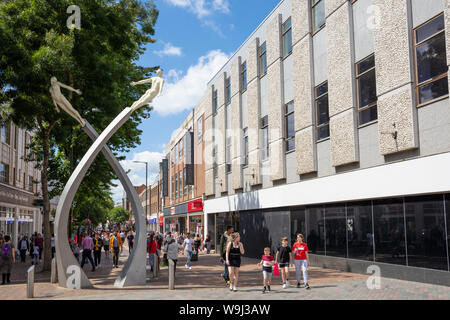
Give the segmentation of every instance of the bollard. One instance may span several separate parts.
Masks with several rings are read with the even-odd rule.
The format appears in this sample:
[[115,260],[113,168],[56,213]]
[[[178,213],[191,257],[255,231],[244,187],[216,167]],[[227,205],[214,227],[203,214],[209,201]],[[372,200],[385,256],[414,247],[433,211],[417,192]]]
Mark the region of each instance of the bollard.
[[53,258],[51,264],[51,283],[57,283],[57,271],[56,258]]
[[172,259],[168,259],[169,263],[169,290],[175,290],[175,283],[174,270],[174,261]]
[[34,281],[35,269],[35,265],[32,265],[27,271],[27,298],[34,298]]
[[153,257],[153,276],[155,279],[158,275],[159,268],[158,257],[157,253],[155,253]]

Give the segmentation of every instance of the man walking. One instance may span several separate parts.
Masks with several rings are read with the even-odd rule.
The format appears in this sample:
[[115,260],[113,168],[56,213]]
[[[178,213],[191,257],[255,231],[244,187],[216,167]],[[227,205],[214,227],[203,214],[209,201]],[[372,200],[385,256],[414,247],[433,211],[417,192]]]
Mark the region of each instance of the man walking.
[[87,232],[84,232],[84,237],[82,241],[82,247],[83,251],[82,254],[81,269],[84,266],[86,258],[87,258],[92,266],[92,271],[95,271],[95,266],[94,262],[92,258],[92,251],[94,247],[93,239],[89,236]]
[[120,250],[122,247],[122,240],[120,236],[118,236],[117,231],[114,231],[114,233],[112,237],[111,235],[110,242],[110,251],[114,252],[113,253],[113,268],[118,268],[118,265]]
[[101,258],[101,254],[102,250],[103,242],[100,238],[98,233],[95,234],[94,247],[94,259],[95,265],[96,267],[100,267]]
[[226,232],[222,235],[220,239],[219,250],[219,255],[221,256],[220,261],[224,266],[224,272],[222,276],[226,282],[227,286],[228,285],[230,284],[230,280],[229,276],[228,267],[225,262],[226,258],[226,249],[229,242],[231,242],[231,235],[234,231],[234,228],[231,226],[227,226]]

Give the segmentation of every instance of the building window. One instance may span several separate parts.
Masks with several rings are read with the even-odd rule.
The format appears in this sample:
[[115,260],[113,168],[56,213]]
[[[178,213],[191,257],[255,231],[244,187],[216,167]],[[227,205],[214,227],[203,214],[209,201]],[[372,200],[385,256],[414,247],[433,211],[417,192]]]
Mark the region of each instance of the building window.
[[260,77],[263,77],[267,72],[267,63],[266,46],[266,42],[264,42],[259,48],[259,63],[260,73]]
[[187,195],[188,191],[188,187],[186,183],[187,179],[186,172],[187,174],[186,169],[187,168],[183,168],[183,179],[184,191],[184,195]]
[[174,149],[172,149],[170,153],[170,156],[171,166],[174,166]]
[[247,70],[246,61],[244,61],[241,66],[241,90],[242,92],[246,90],[247,88]]
[[375,59],[373,54],[356,64],[356,77],[358,97],[358,111],[359,125],[361,125],[377,120],[377,97],[376,86],[375,63]]
[[316,110],[317,114],[316,119],[317,139],[320,140],[328,138],[330,136],[329,121],[329,116],[328,93],[328,85],[327,81],[315,88],[315,102]]
[[292,101],[285,105],[285,129],[286,133],[285,137],[286,145],[286,153],[295,149],[295,132],[294,111],[294,102]]
[[243,130],[244,140],[244,166],[248,166],[248,155],[249,151],[248,144],[248,128],[244,128]]
[[213,115],[217,114],[218,105],[217,94],[217,90],[214,90],[213,93]]
[[9,165],[2,163],[0,163],[0,182],[8,183],[9,179]]
[[183,190],[182,177],[182,171],[179,171],[179,197],[181,198],[183,194]]
[[175,197],[174,195],[175,191],[174,193],[175,189],[174,178],[172,175],[171,180],[171,198],[172,202]]
[[8,120],[6,123],[2,123],[1,126],[1,140],[3,143],[10,144],[10,123]]
[[203,122],[202,117],[200,117],[197,122],[197,133],[198,143],[199,145],[202,141],[203,133]]
[[442,14],[429,22],[414,30],[415,40],[416,64],[416,84],[417,82],[416,92],[418,104],[421,105],[448,95],[448,69],[446,53],[445,30],[445,24],[444,15]]
[[31,176],[27,177],[29,178],[28,181],[28,191],[33,192],[33,177]]
[[262,140],[262,160],[264,160],[268,158],[269,156],[269,141],[268,122],[268,116],[266,116],[261,119]]
[[225,81],[225,88],[226,100],[225,98],[226,104],[230,104],[231,102],[231,77],[227,77]]
[[178,195],[178,174],[175,174],[175,185],[174,192],[175,196],[174,199],[177,199]]
[[14,126],[15,129],[14,132],[15,130],[14,135],[14,149],[16,149],[17,151],[18,143],[19,128],[16,126]]
[[321,29],[325,24],[326,19],[325,18],[325,0],[311,0],[312,14],[312,27],[313,33]]
[[283,58],[284,58],[289,55],[292,51],[292,33],[291,22],[291,18],[288,18],[282,27],[282,31],[283,49]]
[[178,155],[178,161],[181,162],[183,161],[183,147],[184,149],[183,144],[181,139],[178,145],[178,150],[179,154]]
[[232,157],[231,153],[232,147],[232,137],[227,137],[226,140],[226,172],[229,173],[232,171]]

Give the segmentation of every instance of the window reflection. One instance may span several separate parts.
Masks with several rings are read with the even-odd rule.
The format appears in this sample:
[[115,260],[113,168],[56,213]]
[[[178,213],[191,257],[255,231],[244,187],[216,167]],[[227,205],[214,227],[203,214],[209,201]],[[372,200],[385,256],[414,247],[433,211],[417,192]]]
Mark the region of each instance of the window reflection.
[[326,230],[326,255],[328,256],[347,257],[346,231],[346,219],[345,206],[328,206],[325,208]]
[[308,208],[306,211],[306,224],[308,232],[307,233],[308,248],[312,254],[325,255],[325,231],[324,208]]
[[348,247],[349,258],[373,261],[373,248],[372,211],[371,202],[363,202],[359,203],[352,203],[347,205],[347,223]]

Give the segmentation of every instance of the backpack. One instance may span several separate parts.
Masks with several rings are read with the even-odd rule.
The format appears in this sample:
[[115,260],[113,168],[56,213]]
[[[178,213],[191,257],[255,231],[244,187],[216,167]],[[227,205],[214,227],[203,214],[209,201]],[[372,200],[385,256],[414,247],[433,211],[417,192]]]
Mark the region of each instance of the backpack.
[[11,246],[9,244],[5,244],[2,248],[2,257],[8,258],[10,256],[10,252]]

